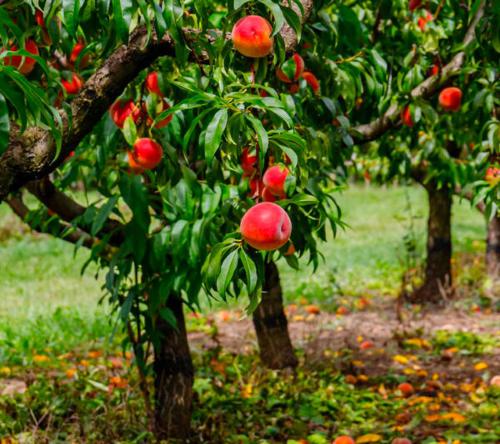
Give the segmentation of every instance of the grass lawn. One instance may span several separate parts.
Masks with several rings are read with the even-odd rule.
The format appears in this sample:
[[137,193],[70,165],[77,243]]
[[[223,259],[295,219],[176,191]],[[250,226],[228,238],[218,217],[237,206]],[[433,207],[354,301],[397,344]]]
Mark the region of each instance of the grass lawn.
[[[6,205],[1,205],[0,210],[0,284],[2,291],[2,303],[0,307],[0,337],[7,337],[27,349],[41,346],[67,347],[74,343],[109,336],[113,326],[106,314],[106,306],[97,305],[102,293],[100,288],[103,276],[95,277],[96,269],[91,267],[82,276],[80,272],[86,258],[85,250],[75,252],[73,245],[45,236],[19,234],[21,227]],[[336,239],[332,239],[322,247],[325,259],[316,272],[303,259],[299,273],[290,269],[283,260],[280,265],[286,297],[289,302],[305,296],[313,302],[326,302],[338,288],[333,283],[338,284],[345,294],[359,294],[367,289],[394,294],[398,289],[403,268],[401,260],[404,254],[403,237],[408,231],[409,221],[413,219],[415,233],[419,242],[420,251],[424,253],[426,213],[426,201],[423,189],[415,187],[395,187],[387,188],[355,186],[337,195],[348,228],[339,232]],[[454,251],[470,251],[484,248],[484,224],[481,215],[466,203],[457,201],[453,211]]]

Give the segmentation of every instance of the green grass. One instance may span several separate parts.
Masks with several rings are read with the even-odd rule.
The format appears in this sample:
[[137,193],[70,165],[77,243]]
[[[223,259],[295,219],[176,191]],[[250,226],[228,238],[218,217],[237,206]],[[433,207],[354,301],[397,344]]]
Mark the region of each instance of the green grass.
[[[53,348],[61,348],[76,341],[85,342],[102,339],[113,330],[106,306],[97,305],[102,294],[101,287],[103,275],[95,279],[96,269],[91,267],[81,276],[80,271],[86,259],[86,250],[75,251],[73,246],[62,241],[45,236],[18,235],[20,226],[4,204],[0,209],[0,242],[0,285],[2,289],[2,302],[0,306],[0,339],[7,336],[15,346],[16,332],[22,332],[18,340],[30,343],[22,345],[24,349],[44,343],[44,336]],[[297,273],[280,260],[283,285],[288,302],[305,295],[314,302],[326,302],[338,290],[333,281],[347,294],[360,294],[368,289],[393,294],[398,290],[403,268],[401,261],[404,253],[403,237],[408,231],[409,213],[407,209],[408,199],[411,206],[420,252],[424,254],[426,211],[425,194],[421,188],[411,187],[407,188],[397,187],[385,188],[357,186],[338,194],[337,198],[343,210],[344,220],[350,227],[339,232],[337,238],[321,246],[326,259],[314,274],[305,260],[301,261],[301,270]],[[466,202],[456,203],[453,216],[454,251],[472,251],[473,242],[484,239],[484,225],[481,215]],[[46,325],[38,334],[33,335],[40,325]],[[63,316],[73,322],[60,322]]]
[[[279,264],[286,294],[291,298],[303,292],[316,298],[328,298],[335,289],[329,282],[333,278],[346,293],[359,293],[367,289],[380,290],[392,293],[398,290],[404,268],[405,252],[403,238],[409,231],[410,220],[413,219],[414,232],[418,242],[418,250],[422,258],[425,254],[426,221],[428,212],[425,191],[419,187],[396,187],[386,188],[357,186],[350,188],[336,197],[343,211],[343,219],[350,227],[339,231],[337,237],[321,247],[326,260],[320,266],[316,273],[312,274],[312,268],[303,264],[301,272],[297,273],[287,267],[286,263]],[[469,202],[455,199],[453,210],[452,229],[454,252],[468,252],[484,248],[485,224],[480,213],[471,207]],[[308,291],[308,287],[312,287],[313,291]]]

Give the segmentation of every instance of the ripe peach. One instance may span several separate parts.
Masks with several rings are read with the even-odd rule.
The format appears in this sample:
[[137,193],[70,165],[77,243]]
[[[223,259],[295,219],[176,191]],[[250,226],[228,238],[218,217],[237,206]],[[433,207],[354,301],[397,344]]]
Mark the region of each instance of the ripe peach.
[[355,444],[355,443],[354,439],[348,436],[344,435],[336,438],[332,443],[333,444]]
[[412,443],[409,439],[405,438],[395,438],[392,442],[392,444],[412,444]]
[[146,170],[142,166],[138,164],[134,157],[133,153],[131,151],[127,151],[128,161],[129,166],[132,173],[136,174],[140,174],[144,172]]
[[147,76],[145,80],[145,85],[147,90],[151,93],[153,93],[163,98],[163,94],[159,86],[158,77],[158,73],[156,72],[152,72],[147,75]]
[[248,57],[259,58],[269,55],[273,49],[272,26],[267,20],[260,16],[254,15],[250,15],[239,20],[234,26],[232,32],[232,37],[234,48],[243,55]]
[[500,182],[500,168],[493,167],[489,167],[486,172],[485,177],[485,181],[486,181],[491,185],[493,186]]
[[412,119],[411,114],[410,107],[408,106],[406,106],[403,110],[401,114],[401,119],[403,124],[406,126],[410,127],[410,128],[414,126],[414,123]]
[[132,156],[136,163],[136,164],[145,169],[153,169],[157,167],[161,161],[163,154],[162,146],[155,141],[149,138],[141,138],[136,140],[134,144],[133,149]]
[[[22,56],[17,55],[13,56],[10,56],[3,59],[5,66],[13,66],[19,70],[22,74],[26,75],[33,71],[36,61],[36,60],[29,57],[24,57],[24,61]],[[38,47],[34,41],[28,38],[25,42],[24,49],[30,53],[35,55],[39,55]],[[15,51],[19,49],[15,44],[10,47],[10,51]]]
[[[83,49],[84,51],[85,45],[81,42],[77,42],[74,46],[71,52],[70,57],[70,63],[74,65],[76,62]],[[88,65],[89,61],[90,58],[88,54],[87,54],[80,59],[79,66],[80,68],[84,68]]]
[[240,225],[240,229],[244,240],[255,249],[269,251],[277,249],[286,244],[290,239],[292,228],[291,220],[285,210],[276,204],[267,202],[257,204],[249,209],[242,218]]
[[242,168],[245,174],[251,175],[256,171],[257,159],[258,161],[257,155],[251,155],[248,148],[243,148],[242,153],[240,159]]
[[[159,129],[163,128],[169,124],[173,118],[173,114],[170,114],[162,120],[156,123],[155,128]],[[162,100],[162,101],[156,105],[156,110],[157,116],[171,107],[166,101]],[[155,120],[149,116],[144,102],[143,103],[143,110],[147,117],[146,122],[148,126],[152,126]]]
[[374,343],[373,342],[369,340],[362,341],[359,347],[361,350],[365,350],[370,349],[374,347]]
[[302,77],[312,89],[315,94],[318,94],[320,89],[320,85],[318,80],[315,75],[312,72],[307,71],[303,72]]
[[439,95],[439,103],[444,110],[454,112],[459,110],[461,106],[462,92],[460,88],[454,87],[449,87],[442,90]]
[[37,9],[35,13],[35,20],[39,27],[40,26],[42,28],[46,28],[46,27],[42,11]]
[[125,120],[131,115],[135,123],[137,122],[141,116],[141,111],[139,107],[131,100],[126,101],[122,100],[117,100],[110,108],[110,113],[111,117],[114,122],[119,128],[123,128]]
[[285,190],[285,183],[286,179],[289,174],[289,169],[281,165],[274,165],[267,169],[264,174],[263,178],[263,182],[266,188],[271,193],[276,196],[281,197],[286,195]]
[[[264,202],[274,202],[278,200],[279,200],[279,198],[271,193],[268,188],[264,187],[263,186],[261,193],[261,197]],[[280,198],[284,198],[285,197],[280,196]]]
[[320,313],[320,308],[316,305],[309,305],[304,308],[307,313],[317,315]]
[[425,31],[425,30],[427,23],[433,20],[433,18],[432,14],[428,11],[426,11],[426,13],[425,17],[420,17],[417,22],[419,27],[421,31]]
[[84,82],[81,77],[76,74],[77,73],[72,73],[72,76],[71,81],[69,81],[63,78],[61,82],[67,94],[77,94],[83,86]]
[[284,62],[281,67],[277,67],[276,72],[278,79],[286,83],[291,83],[299,80],[303,73],[304,69],[304,62],[301,56],[296,53],[293,57]]
[[296,249],[293,243],[290,243],[289,247],[288,248],[284,254],[284,256],[292,256],[296,251]]
[[497,375],[493,377],[492,378],[490,381],[490,386],[500,387],[500,375]]
[[408,397],[412,395],[414,393],[414,389],[412,385],[409,383],[405,382],[398,385],[398,390],[401,391],[404,397]]
[[412,12],[420,7],[421,7],[422,0],[410,0],[409,3],[409,10]]
[[435,63],[429,70],[428,76],[434,76],[439,74],[440,70],[440,68],[439,64]]

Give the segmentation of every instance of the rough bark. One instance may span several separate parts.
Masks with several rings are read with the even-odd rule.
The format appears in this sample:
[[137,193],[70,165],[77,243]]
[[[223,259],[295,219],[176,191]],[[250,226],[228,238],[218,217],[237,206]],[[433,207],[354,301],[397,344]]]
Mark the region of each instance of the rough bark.
[[155,435],[159,439],[177,440],[184,443],[189,438],[192,406],[194,371],[190,353],[181,298],[176,295],[170,295],[166,305],[173,313],[177,322],[177,328],[173,327],[162,319],[158,318],[157,329],[161,336],[160,342],[155,348],[154,364],[155,380]]
[[[371,122],[366,124],[362,124],[352,128],[351,131],[355,143],[365,143],[376,139],[395,126],[400,122],[401,105],[393,103],[383,115]],[[450,62],[443,67],[439,75],[429,77],[410,92],[413,99],[430,97],[436,93],[449,79],[459,74],[465,60],[466,54],[465,48],[454,56]],[[462,43],[464,48],[470,44],[475,39],[476,27],[484,14],[485,1],[482,1],[478,9],[467,30]]]
[[451,239],[451,220],[452,194],[451,190],[444,188],[438,189],[435,183],[431,182],[424,185],[428,196],[429,210],[427,240],[427,254],[424,283],[409,298],[411,302],[420,303],[438,303],[443,301],[450,293],[452,284],[451,280],[452,276],[451,271],[452,244]]
[[284,312],[282,291],[278,269],[273,261],[266,265],[264,282],[261,302],[253,314],[253,321],[259,345],[261,360],[268,367],[274,369],[295,368],[298,364],[289,335],[287,318]]
[[500,283],[500,216],[496,215],[488,224],[486,254],[486,267],[489,278],[495,283]]

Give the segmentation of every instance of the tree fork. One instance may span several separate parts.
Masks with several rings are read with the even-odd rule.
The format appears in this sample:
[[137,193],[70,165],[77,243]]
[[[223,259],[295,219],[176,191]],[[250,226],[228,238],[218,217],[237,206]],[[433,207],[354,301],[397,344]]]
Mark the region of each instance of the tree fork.
[[183,302],[179,295],[171,294],[168,299],[166,305],[171,311],[175,317],[177,324],[175,328],[159,316],[157,320],[157,330],[161,336],[154,350],[155,393],[155,434],[158,439],[167,439],[182,442],[186,442],[189,437],[192,408],[194,370],[190,353],[183,310]]
[[265,273],[265,278],[263,286],[262,299],[259,305],[253,314],[253,321],[259,346],[261,359],[264,364],[268,367],[274,369],[294,368],[298,365],[298,361],[295,355],[288,330],[288,322],[284,310],[282,292],[278,268],[274,262],[270,262],[266,264]]

